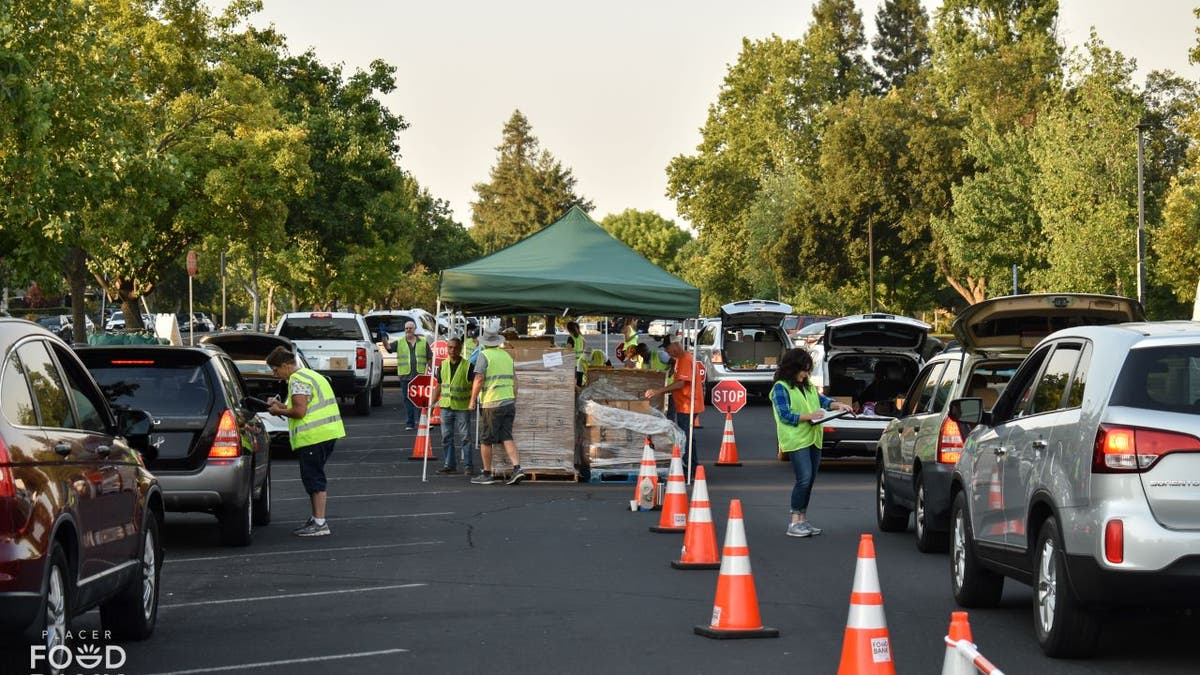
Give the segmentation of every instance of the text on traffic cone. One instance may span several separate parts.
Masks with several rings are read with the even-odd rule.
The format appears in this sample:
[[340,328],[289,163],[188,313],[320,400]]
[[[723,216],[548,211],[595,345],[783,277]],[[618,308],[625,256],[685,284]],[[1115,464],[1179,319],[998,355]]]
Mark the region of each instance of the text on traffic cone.
[[839,675],[894,675],[895,671],[876,564],[872,534],[862,534],[860,540],[841,659],[838,671]]
[[675,445],[672,449],[672,454],[660,519],[658,525],[650,527],[650,531],[662,533],[673,532],[684,532],[686,528],[688,504],[685,480],[679,446]]

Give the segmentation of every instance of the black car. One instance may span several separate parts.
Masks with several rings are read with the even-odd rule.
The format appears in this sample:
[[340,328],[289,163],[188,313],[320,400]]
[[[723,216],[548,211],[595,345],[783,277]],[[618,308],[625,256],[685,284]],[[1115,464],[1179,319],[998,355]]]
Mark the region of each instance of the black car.
[[150,441],[157,455],[147,466],[161,481],[166,511],[211,513],[219,519],[221,543],[241,547],[252,543],[253,526],[269,524],[271,511],[270,443],[264,425],[256,414],[257,402],[248,396],[247,385],[230,357],[217,347],[133,346],[80,347],[77,352],[116,409],[135,408],[146,410],[154,418]]
[[98,605],[102,627],[120,639],[145,639],[155,630],[163,552],[159,535],[164,501],[159,484],[146,468],[138,452],[149,453],[150,415],[130,409],[114,414],[99,387],[66,343],[30,322],[3,317],[0,321],[0,643],[13,649],[0,649],[0,672],[29,672],[31,652],[25,642],[39,644],[43,655],[70,642],[72,618]]

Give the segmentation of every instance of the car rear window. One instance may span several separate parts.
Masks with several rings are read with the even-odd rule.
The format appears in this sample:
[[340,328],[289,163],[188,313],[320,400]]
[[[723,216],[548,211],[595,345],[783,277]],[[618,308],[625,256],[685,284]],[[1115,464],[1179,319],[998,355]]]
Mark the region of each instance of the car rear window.
[[404,326],[407,322],[412,321],[416,324],[415,320],[405,315],[379,315],[375,316],[364,317],[368,327],[373,331],[382,326],[385,332],[392,334],[400,334],[404,332]]
[[[321,339],[344,340],[362,340],[363,336],[358,323],[354,318],[287,318],[278,334],[293,340],[316,340]],[[402,324],[399,332],[403,332]]]
[[103,365],[90,365],[89,369],[114,409],[137,409],[144,410],[155,416],[205,416],[210,412],[212,401],[212,384],[203,365],[188,364],[154,363],[152,359],[126,358],[113,358]]
[[1176,412],[1191,413],[1200,412],[1200,345],[1182,345],[1131,350],[1125,360],[1110,399],[1110,405]]

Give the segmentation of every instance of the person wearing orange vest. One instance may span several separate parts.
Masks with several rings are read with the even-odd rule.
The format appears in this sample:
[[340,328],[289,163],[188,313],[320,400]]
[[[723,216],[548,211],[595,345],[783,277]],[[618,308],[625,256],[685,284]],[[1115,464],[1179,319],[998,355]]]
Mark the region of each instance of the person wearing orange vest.
[[416,327],[414,321],[406,321],[404,328],[405,334],[403,340],[394,341],[388,346],[390,351],[395,352],[397,357],[397,371],[404,400],[406,415],[406,430],[413,430],[417,424],[419,413],[419,409],[407,396],[408,385],[412,378],[418,375],[425,374],[427,364],[432,363],[432,355],[430,347],[425,338],[417,336],[415,332]]
[[[666,393],[671,393],[675,421],[684,434],[685,439],[689,437],[689,430],[691,426],[691,415],[693,411],[697,416],[704,411],[703,386],[693,386],[693,355],[679,342],[671,342],[666,348],[668,354],[674,362],[671,377],[671,383],[662,388],[645,390],[644,398],[651,399]],[[699,460],[695,434],[690,434],[691,442],[683,444],[682,460],[685,467],[689,467],[689,460],[694,450],[697,463]],[[699,380],[700,375],[697,371],[696,376]]]

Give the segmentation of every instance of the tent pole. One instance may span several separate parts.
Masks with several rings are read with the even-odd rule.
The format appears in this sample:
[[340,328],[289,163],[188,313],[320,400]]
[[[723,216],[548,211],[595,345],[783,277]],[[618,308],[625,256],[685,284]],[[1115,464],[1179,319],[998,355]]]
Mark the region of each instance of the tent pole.
[[[424,415],[426,420],[426,432],[427,436],[426,449],[422,461],[422,482],[428,482],[427,473],[428,459],[432,451],[432,442],[429,422],[432,416],[433,398],[432,394],[433,388],[431,385]],[[439,328],[438,319],[441,309],[440,294],[436,301],[435,315],[434,320],[434,343],[437,342]],[[438,361],[435,353],[430,365],[430,373],[431,378],[436,379]]]
[[[689,389],[689,408],[690,412],[689,417],[688,432],[687,436],[689,465],[687,469],[687,485],[692,485],[693,469],[697,460],[694,450],[695,418],[695,397],[697,384],[696,380],[697,366],[696,353],[694,349],[689,348],[689,352],[692,356],[691,362],[692,368]],[[701,385],[701,398],[703,395],[703,388]]]

